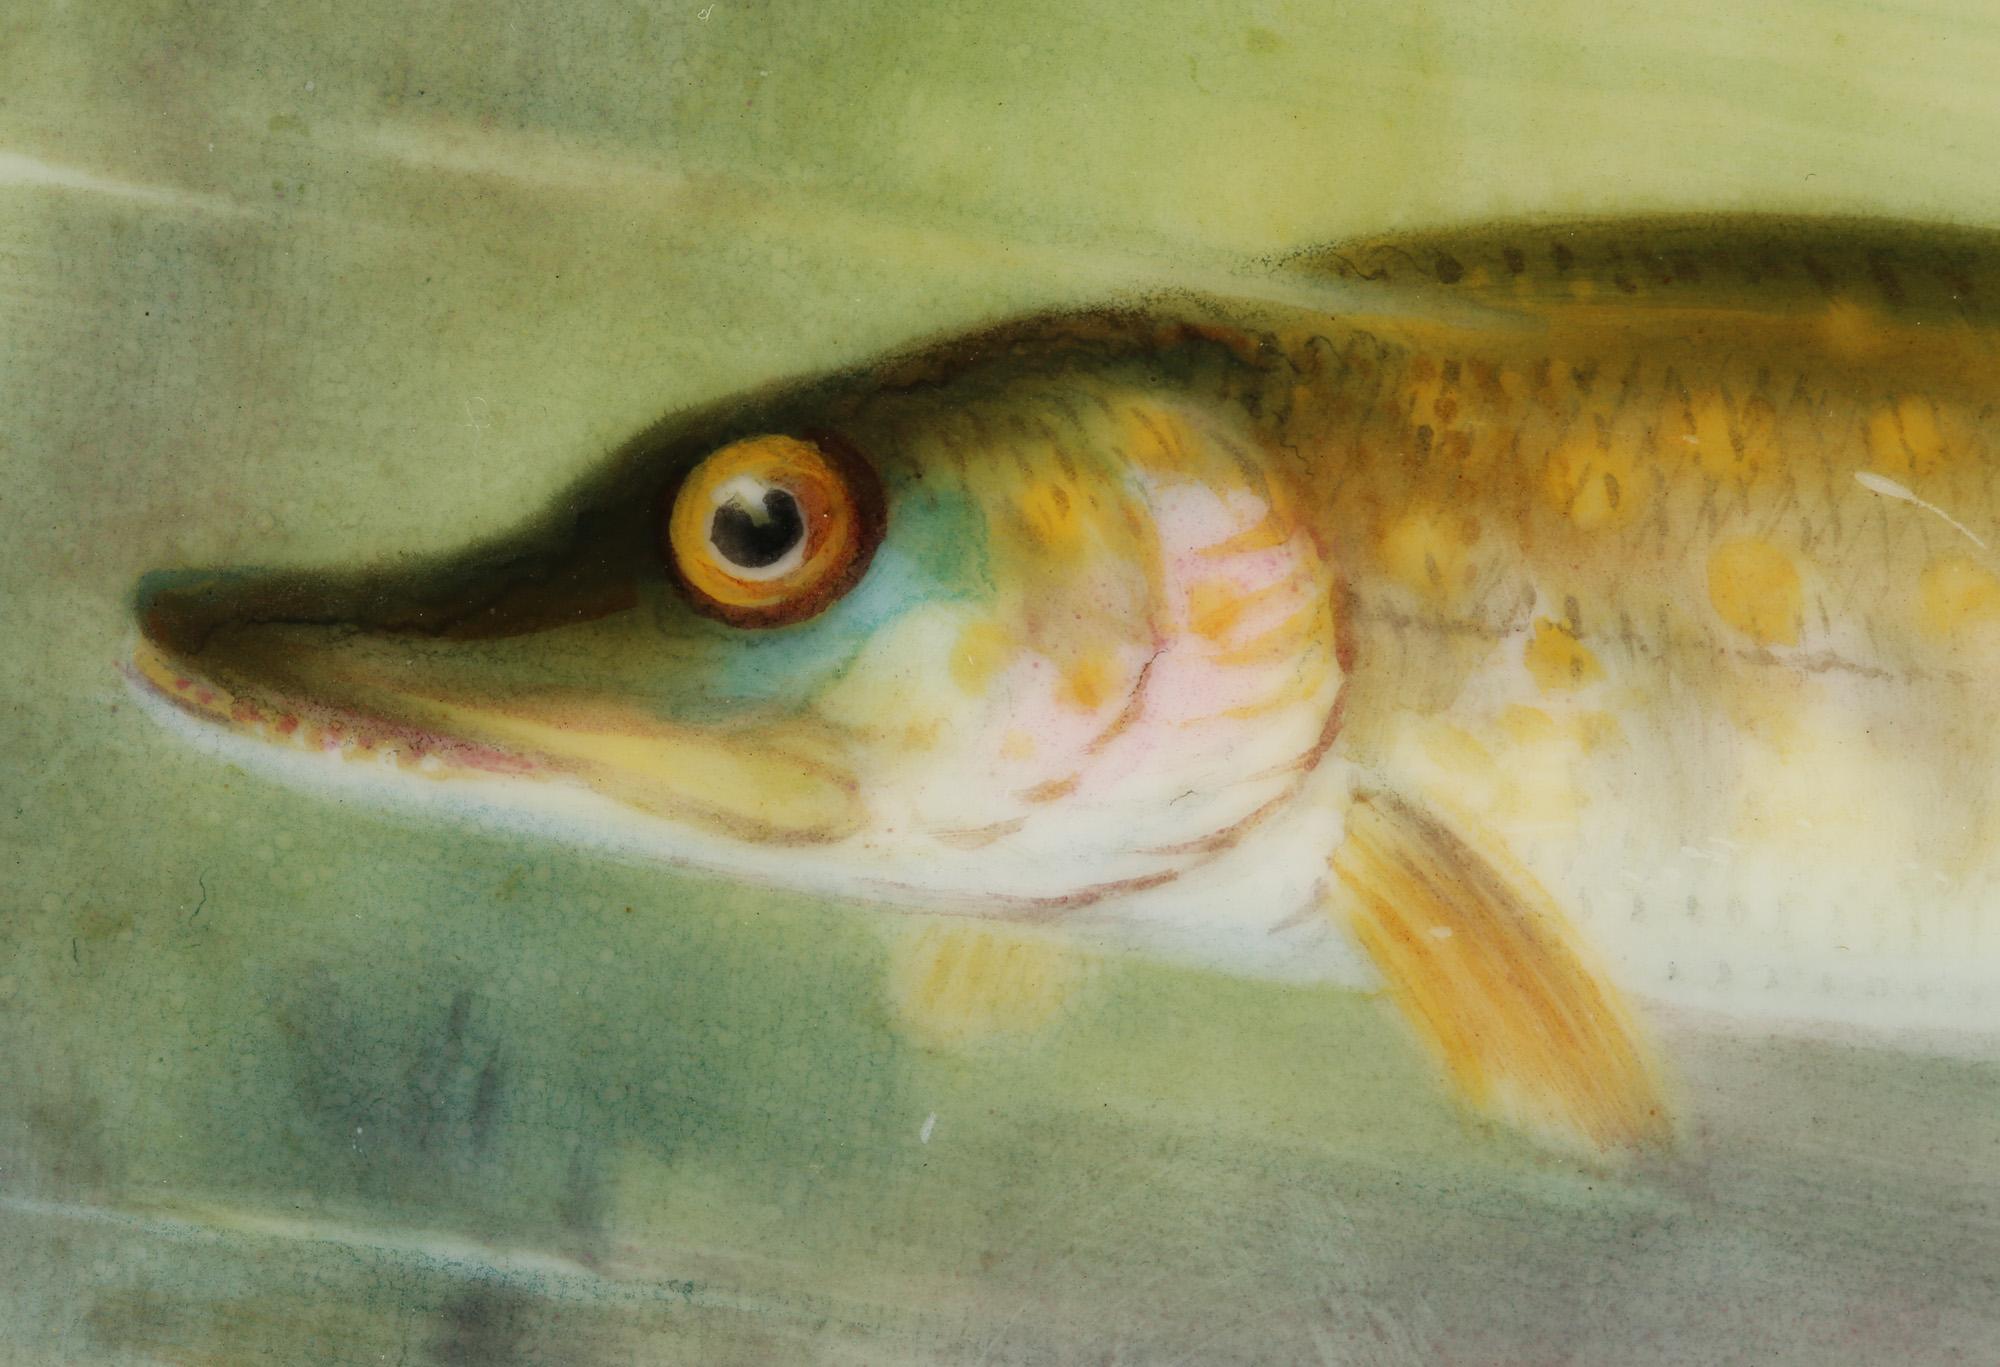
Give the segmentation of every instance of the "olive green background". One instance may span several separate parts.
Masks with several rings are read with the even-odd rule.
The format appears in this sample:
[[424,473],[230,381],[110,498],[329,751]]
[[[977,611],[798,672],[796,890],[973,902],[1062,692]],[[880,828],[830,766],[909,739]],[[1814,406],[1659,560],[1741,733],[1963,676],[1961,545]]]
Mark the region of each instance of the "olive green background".
[[0,1362],[1024,1362],[1943,1362],[2000,1358],[2000,1068],[1666,1023],[1687,1140],[1674,1158],[1608,1174],[1544,1154],[1454,1112],[1394,1021],[1365,997],[1112,963],[1047,1034],[948,1053],[908,1043],[882,1002],[886,927],[875,914],[329,802],[192,752],[138,713],[117,674],[133,580],[172,565],[334,563],[444,549],[523,517],[632,431],[671,408],[1004,313],[1174,281],[1351,234],[1507,214],[1662,208],[1836,209],[2000,223],[2000,12],[1976,3],[932,3],[17,3],[0,10],[0,709],[0,855]]

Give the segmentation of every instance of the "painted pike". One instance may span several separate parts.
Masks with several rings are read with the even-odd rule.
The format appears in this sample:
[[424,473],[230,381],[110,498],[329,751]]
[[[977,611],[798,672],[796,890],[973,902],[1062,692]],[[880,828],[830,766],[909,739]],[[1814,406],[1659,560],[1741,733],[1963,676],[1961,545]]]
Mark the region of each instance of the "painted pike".
[[1672,1127],[1638,1024],[1649,1001],[1813,1025],[1992,1035],[1995,1025],[2000,646],[2000,236],[1883,223],[1695,219],[1514,226],[1353,244],[1290,261],[1228,294],[1163,294],[1120,309],[1030,319],[663,421],[516,534],[435,566],[302,575],[162,573],[141,586],[133,676],[203,733],[296,758],[317,779],[355,781],[755,879],[1128,944],[1237,972],[1382,984],[1467,1100],[1538,1132],[1605,1150],[1662,1139]]

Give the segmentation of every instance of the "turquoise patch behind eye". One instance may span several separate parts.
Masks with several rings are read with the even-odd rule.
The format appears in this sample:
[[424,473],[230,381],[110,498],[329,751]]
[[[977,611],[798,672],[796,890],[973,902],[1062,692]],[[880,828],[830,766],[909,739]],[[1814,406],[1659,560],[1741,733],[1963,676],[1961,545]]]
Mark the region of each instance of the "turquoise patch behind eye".
[[907,479],[888,487],[889,516],[885,537],[860,583],[839,601],[808,621],[770,629],[740,628],[675,610],[658,698],[663,716],[694,722],[720,719],[741,711],[764,708],[787,710],[803,705],[846,666],[874,633],[907,612],[932,604],[990,597],[985,517],[962,489]]

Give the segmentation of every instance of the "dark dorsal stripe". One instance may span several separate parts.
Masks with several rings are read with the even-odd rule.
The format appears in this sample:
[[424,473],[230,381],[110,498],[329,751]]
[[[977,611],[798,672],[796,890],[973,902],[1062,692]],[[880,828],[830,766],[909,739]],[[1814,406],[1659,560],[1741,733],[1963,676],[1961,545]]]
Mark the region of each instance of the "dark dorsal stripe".
[[1363,238],[1303,253],[1289,263],[1295,268],[1354,281],[1440,290],[1476,301],[1506,304],[1558,298],[1679,307],[1767,307],[1844,301],[1904,317],[2000,321],[2000,233],[1948,226],[1865,219],[1808,219],[1777,216],[1685,216],[1670,218],[1524,222]]

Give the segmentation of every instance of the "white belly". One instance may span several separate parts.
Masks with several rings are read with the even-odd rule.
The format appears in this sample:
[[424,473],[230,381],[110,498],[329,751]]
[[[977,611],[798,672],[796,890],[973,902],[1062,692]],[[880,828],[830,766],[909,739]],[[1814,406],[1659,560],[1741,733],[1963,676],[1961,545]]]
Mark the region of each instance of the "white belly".
[[[1983,790],[1984,747],[1951,744],[1952,719],[1926,715],[1902,681],[1840,673],[1795,677],[1764,727],[1754,717],[1717,715],[1693,694],[1633,707],[1614,679],[1555,696],[1539,690],[1522,665],[1522,638],[1507,636],[1444,713],[1403,718],[1368,782],[1384,785],[1501,844],[1544,884],[1606,976],[1637,998],[1809,1032],[1917,1033],[1939,1041],[2000,1034],[2000,864],[1988,857],[1988,817],[1963,799]],[[1181,881],[1102,912],[1107,937],[1159,955],[1249,975],[1373,984],[1374,975],[1317,898],[1338,833],[1345,774],[1337,753],[1300,811]]]

